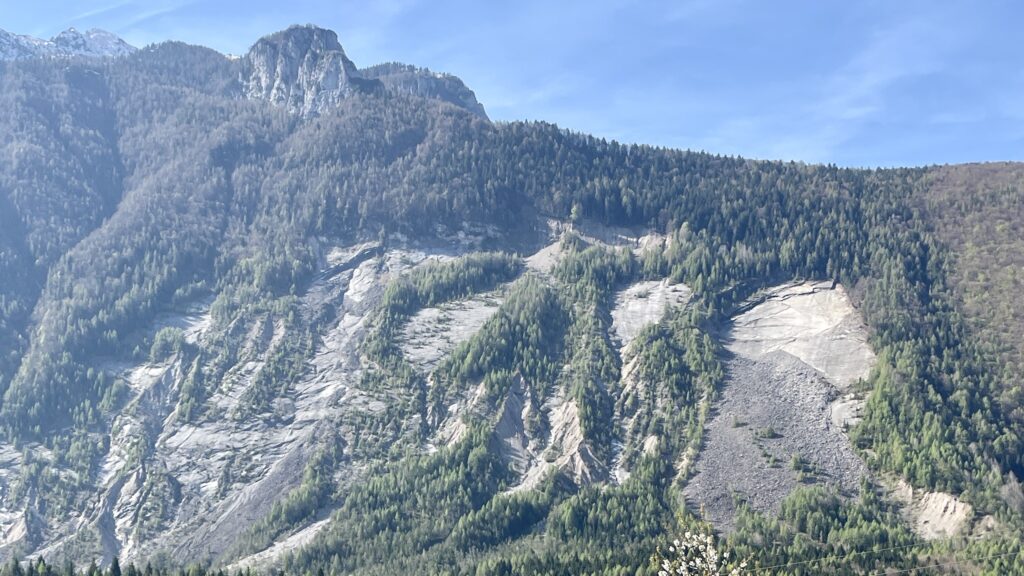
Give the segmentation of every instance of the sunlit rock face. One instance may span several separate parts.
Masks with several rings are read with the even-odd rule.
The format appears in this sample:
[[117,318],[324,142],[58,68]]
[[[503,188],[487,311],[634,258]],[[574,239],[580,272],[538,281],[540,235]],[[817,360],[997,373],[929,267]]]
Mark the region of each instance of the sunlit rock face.
[[803,483],[831,485],[846,493],[854,493],[868,470],[850,443],[845,430],[857,421],[864,402],[852,384],[868,375],[876,360],[867,342],[867,329],[842,286],[829,281],[786,284],[767,290],[754,298],[735,315],[723,341],[729,354],[726,384],[708,427],[706,444],[695,464],[695,474],[684,491],[690,504],[717,527],[728,530],[734,526],[736,496],[760,512],[777,513],[784,498]]
[[344,100],[358,94],[405,94],[449,103],[466,110],[486,120],[487,114],[473,92],[458,77],[398,63],[381,64],[361,70],[349,59],[334,32],[313,26],[294,26],[284,31],[265,37],[258,41],[242,59],[241,83],[248,98],[267,101],[302,116],[314,116],[334,108]]
[[262,38],[250,50],[243,61],[242,83],[249,98],[263,100],[302,115],[314,115],[336,106],[343,100],[357,93],[378,91],[383,88],[379,81],[363,78],[353,63],[346,55],[334,32],[311,26],[294,26],[284,31]]

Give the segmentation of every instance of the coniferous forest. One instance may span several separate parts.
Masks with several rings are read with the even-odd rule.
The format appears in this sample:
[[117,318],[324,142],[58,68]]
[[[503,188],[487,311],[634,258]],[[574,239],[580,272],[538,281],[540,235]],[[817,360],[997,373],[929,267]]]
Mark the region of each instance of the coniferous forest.
[[[117,59],[39,59],[0,63],[0,457],[3,576],[146,576],[244,574],[656,574],[655,553],[685,531],[714,532],[751,574],[1024,574],[1024,398],[1020,306],[1024,168],[1006,164],[867,170],[742,158],[611,142],[536,122],[499,123],[451,101],[390,88],[355,90],[330,108],[308,116],[244,94],[247,60],[232,60],[205,48],[166,42]],[[686,493],[720,399],[734,380],[727,328],[752,300],[774,285],[814,280],[844,287],[864,324],[875,364],[854,386],[864,401],[861,416],[844,434],[866,470],[856,490],[845,490],[796,455],[775,465],[801,479],[773,513],[737,498],[730,529],[713,526]],[[619,346],[615,312],[624,289],[660,283],[688,288],[688,300],[640,329],[629,346]],[[911,507],[892,495],[899,484],[918,494],[945,494],[972,510],[964,527],[945,538],[926,538],[913,526]],[[473,328],[449,342],[412,329],[451,330],[462,321]],[[746,429],[736,423],[767,446],[779,431]],[[620,231],[631,240],[614,243],[595,231]],[[750,474],[752,462],[736,459],[735,475]],[[658,240],[641,249],[640,235]]]

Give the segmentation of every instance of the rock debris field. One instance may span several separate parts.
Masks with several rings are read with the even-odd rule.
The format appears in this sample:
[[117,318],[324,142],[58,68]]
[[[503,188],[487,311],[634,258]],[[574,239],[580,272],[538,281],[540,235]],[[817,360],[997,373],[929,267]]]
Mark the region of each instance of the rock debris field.
[[866,343],[866,329],[842,287],[824,282],[789,284],[771,289],[754,298],[734,319],[724,342],[729,352],[725,385],[708,427],[704,448],[695,465],[695,473],[684,490],[689,505],[721,531],[732,531],[737,502],[746,501],[755,511],[777,514],[784,498],[800,485],[829,484],[847,493],[855,492],[868,470],[851,446],[844,428],[858,414],[863,402],[850,390],[852,384],[869,373],[876,359]]
[[502,290],[481,294],[465,299],[447,303],[437,307],[424,308],[412,316],[404,327],[399,339],[398,343],[405,357],[415,368],[424,373],[430,372],[438,363],[461,343],[471,338],[499,308],[504,298]]

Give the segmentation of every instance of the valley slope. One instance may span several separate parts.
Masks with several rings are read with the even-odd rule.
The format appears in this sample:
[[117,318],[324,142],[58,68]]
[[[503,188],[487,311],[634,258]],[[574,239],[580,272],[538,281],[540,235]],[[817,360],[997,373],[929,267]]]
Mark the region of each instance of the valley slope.
[[283,568],[287,573],[636,573],[671,532],[711,528],[728,535],[728,545],[761,567],[800,561],[839,574],[912,569],[921,558],[970,552],[984,571],[1013,574],[1024,510],[1020,388],[1011,298],[984,280],[1011,287],[1018,230],[1006,219],[987,234],[981,209],[957,198],[961,190],[1019,209],[1023,179],[1018,165],[866,170],[751,160],[609,142],[542,123],[494,123],[459,79],[396,63],[358,69],[330,31],[304,25],[267,36],[238,60],[181,43],[165,43],[113,57],[52,56],[0,61],[0,126],[9,137],[0,150],[0,555],[223,567]]

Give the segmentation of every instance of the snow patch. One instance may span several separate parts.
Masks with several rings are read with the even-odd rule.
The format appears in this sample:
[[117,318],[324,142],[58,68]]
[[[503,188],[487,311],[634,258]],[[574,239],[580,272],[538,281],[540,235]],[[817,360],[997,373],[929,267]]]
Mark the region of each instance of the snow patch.
[[73,27],[48,40],[45,40],[24,35],[13,34],[0,30],[0,60],[17,60],[33,58],[47,58],[76,56],[98,58],[123,56],[133,53],[136,49],[114,34],[95,28],[81,33]]

